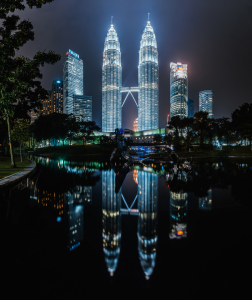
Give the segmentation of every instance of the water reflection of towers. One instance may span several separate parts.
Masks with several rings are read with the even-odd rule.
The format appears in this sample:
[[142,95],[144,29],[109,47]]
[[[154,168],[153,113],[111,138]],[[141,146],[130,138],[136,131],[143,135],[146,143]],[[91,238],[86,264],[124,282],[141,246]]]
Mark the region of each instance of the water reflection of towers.
[[113,170],[108,171],[103,171],[102,174],[102,220],[103,234],[102,232],[103,240],[103,250],[105,254],[105,259],[109,273],[112,277],[116,269],[120,253],[121,235],[121,218],[120,214],[121,202],[121,189],[116,195],[115,190],[115,174]]
[[186,237],[187,237],[187,202],[188,194],[182,191],[176,192],[174,192],[170,191],[170,233],[169,235],[170,239]]
[[138,246],[139,254],[141,265],[145,274],[147,280],[149,277],[153,272],[155,265],[156,256],[157,234],[157,212],[158,190],[158,175],[156,174],[139,171],[138,174],[138,208],[139,212],[138,223]]

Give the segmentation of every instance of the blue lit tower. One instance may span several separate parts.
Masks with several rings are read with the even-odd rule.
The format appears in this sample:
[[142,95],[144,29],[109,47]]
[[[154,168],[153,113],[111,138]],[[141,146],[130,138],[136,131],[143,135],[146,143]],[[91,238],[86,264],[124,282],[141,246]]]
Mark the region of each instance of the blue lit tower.
[[199,111],[201,111],[208,112],[208,116],[209,118],[213,118],[214,117],[213,112],[213,104],[214,94],[212,90],[204,90],[199,92]]
[[155,34],[151,25],[150,26],[150,21],[148,21],[143,33],[142,38],[140,44],[139,59],[138,74],[139,94],[138,101],[138,131],[153,129],[157,129],[159,126],[159,87],[158,89],[159,81],[159,76],[158,57],[157,44]]
[[175,116],[179,116],[181,118],[187,117],[188,115],[187,103],[188,99],[188,85],[187,70],[187,66],[186,64],[182,64],[178,62],[179,63],[170,63],[170,115],[171,117]]
[[70,50],[66,53],[66,59],[63,68],[63,83],[64,81],[63,90],[63,113],[69,114],[74,113],[73,100],[73,96],[76,95],[83,95],[83,62],[79,57],[79,55],[74,52]]
[[102,132],[114,132],[116,128],[121,128],[121,94],[120,90],[122,85],[122,75],[121,58],[120,45],[117,34],[114,27],[112,23],[105,40],[103,56],[102,79]]

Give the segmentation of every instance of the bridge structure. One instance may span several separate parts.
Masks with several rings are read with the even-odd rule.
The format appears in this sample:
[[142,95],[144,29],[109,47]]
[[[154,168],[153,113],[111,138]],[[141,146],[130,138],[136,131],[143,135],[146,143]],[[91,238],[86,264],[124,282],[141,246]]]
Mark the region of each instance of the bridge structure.
[[130,206],[127,203],[123,194],[121,194],[122,198],[123,201],[126,206],[126,208],[120,208],[120,213],[124,215],[133,215],[138,216],[139,212],[139,210],[138,209],[134,209],[132,208],[134,205],[138,197],[138,195],[136,195],[134,200]]
[[138,109],[138,104],[133,94],[131,93],[136,92],[138,93],[140,89],[138,88],[140,87],[122,87],[120,90],[121,94],[126,93],[127,93],[122,103],[122,106],[120,107],[123,107],[129,95],[131,95]]

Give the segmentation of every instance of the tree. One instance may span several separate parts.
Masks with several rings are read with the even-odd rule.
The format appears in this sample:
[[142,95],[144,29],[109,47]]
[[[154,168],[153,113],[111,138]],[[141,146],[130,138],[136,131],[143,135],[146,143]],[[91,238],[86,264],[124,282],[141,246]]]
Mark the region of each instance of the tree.
[[34,123],[32,126],[32,133],[34,134],[34,138],[38,141],[54,139],[54,145],[56,145],[55,141],[59,139],[63,141],[63,145],[64,147],[64,142],[66,138],[72,139],[76,136],[79,131],[79,125],[77,122],[75,117],[71,114],[70,115],[66,114],[52,113],[52,114],[40,116]]
[[160,144],[162,141],[162,136],[159,134],[155,134],[154,137],[154,142]]
[[181,126],[184,130],[184,138],[186,145],[187,149],[189,147],[191,143],[194,136],[193,129],[194,118],[190,118],[186,117],[181,120]]
[[232,116],[232,122],[237,132],[241,137],[243,139],[247,139],[250,141],[251,151],[252,149],[252,103],[244,103],[244,104],[234,111],[231,116]]
[[205,137],[206,139],[207,134],[211,129],[210,125],[211,123],[211,119],[208,118],[208,112],[198,111],[200,112],[195,113],[194,116],[194,123],[193,127],[196,132],[197,132],[200,139],[200,145],[202,148],[204,141]]
[[168,124],[169,124],[170,129],[174,128],[175,129],[174,136],[174,140],[175,148],[178,147],[179,147],[180,141],[179,130],[181,127],[182,121],[181,123],[181,118],[178,116],[173,116]]
[[[0,17],[2,20],[2,27],[0,27],[0,105],[0,109],[7,122],[8,132],[8,136],[10,147],[11,163],[11,167],[15,167],[15,163],[13,155],[11,128],[11,121],[14,117],[15,107],[16,104],[25,102],[29,104],[30,109],[34,108],[39,106],[38,99],[38,95],[44,96],[46,92],[42,87],[39,80],[43,77],[40,69],[45,63],[49,64],[53,64],[60,60],[61,56],[55,54],[52,50],[47,53],[43,52],[38,52],[32,59],[26,58],[23,56],[15,57],[16,52],[26,43],[31,40],[34,40],[33,26],[30,22],[26,20],[19,22],[20,18],[16,15],[9,15],[10,12],[14,12],[15,9],[25,10],[25,0],[2,0],[0,8]],[[30,8],[35,7],[39,8],[44,4],[54,1],[52,0],[27,0],[26,2]]]
[[30,122],[26,119],[16,119],[13,128],[12,136],[13,140],[18,142],[20,146],[20,157],[22,163],[22,152],[21,154],[22,143],[29,140],[30,134],[29,130],[30,128]]
[[95,131],[100,131],[101,129],[96,123],[95,121],[80,121],[78,123],[80,127],[79,132],[77,136],[77,137],[82,139],[84,146],[84,143],[90,136]]

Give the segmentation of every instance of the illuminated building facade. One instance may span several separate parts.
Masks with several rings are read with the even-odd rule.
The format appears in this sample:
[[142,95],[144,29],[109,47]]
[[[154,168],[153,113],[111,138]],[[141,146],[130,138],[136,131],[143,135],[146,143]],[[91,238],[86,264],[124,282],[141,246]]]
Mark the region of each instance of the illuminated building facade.
[[187,66],[188,65],[177,62],[179,63],[170,63],[170,115],[171,117],[178,116],[181,118],[187,117],[188,115],[187,105],[188,95],[188,85],[187,70]]
[[47,115],[51,113],[51,100],[50,98],[51,94],[51,90],[47,90],[46,98],[44,99],[40,99],[38,100],[42,102],[42,109],[39,113],[39,115]]
[[92,98],[91,96],[79,95],[74,95],[73,98],[73,112],[74,116],[80,120],[87,121],[92,121]]
[[153,129],[157,129],[159,126],[159,77],[158,57],[157,44],[155,34],[153,29],[149,21],[148,21],[143,33],[142,38],[140,44],[139,59],[138,74],[139,94],[138,99],[138,131]]
[[102,224],[103,230],[102,234],[103,240],[103,251],[105,255],[105,261],[109,272],[112,277],[117,267],[120,252],[121,240],[121,218],[120,214],[121,202],[121,190],[117,193],[115,193],[115,177],[116,175],[112,169],[108,171],[102,171]]
[[63,113],[69,114],[74,113],[73,100],[73,96],[76,95],[83,95],[83,62],[79,57],[79,55],[74,52],[70,50],[66,53],[66,57],[65,62],[63,68],[63,79],[64,83],[63,92]]
[[145,274],[147,280],[153,272],[155,265],[156,259],[157,237],[157,213],[158,191],[158,175],[151,173],[142,171],[138,171],[138,209],[139,213],[138,220],[138,246],[140,262],[143,270]]
[[51,107],[51,113],[63,113],[63,82],[60,80],[54,80],[52,84],[52,88],[50,97]]
[[214,94],[212,90],[206,90],[199,92],[199,111],[209,112],[208,113],[208,118],[212,118],[214,117],[213,112],[213,104]]
[[138,131],[138,117],[133,123],[133,131],[136,132]]
[[194,101],[189,99],[188,99],[187,103],[188,115],[189,118],[194,117]]
[[102,77],[102,132],[114,132],[116,128],[121,128],[121,120],[122,116],[121,109],[121,94],[120,90],[122,85],[122,77],[121,56],[119,39],[113,25],[112,23],[105,40],[103,56]]

